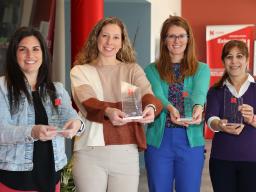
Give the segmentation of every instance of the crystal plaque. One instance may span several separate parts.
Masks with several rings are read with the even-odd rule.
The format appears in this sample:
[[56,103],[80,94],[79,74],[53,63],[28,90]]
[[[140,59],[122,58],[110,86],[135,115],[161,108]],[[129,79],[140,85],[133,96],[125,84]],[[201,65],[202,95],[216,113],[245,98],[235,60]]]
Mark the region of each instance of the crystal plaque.
[[193,121],[192,114],[192,104],[190,96],[188,93],[189,92],[183,91],[182,93],[182,97],[176,98],[176,99],[179,104],[177,106],[177,110],[178,110],[180,114],[180,118],[178,119],[177,120],[177,121],[184,122],[189,122]]
[[241,113],[239,110],[239,106],[243,104],[243,98],[241,97],[238,98],[232,95],[232,94],[226,86],[224,89],[224,104],[223,119],[227,119],[228,123],[228,124],[233,125],[241,125],[243,122],[243,118]]
[[140,88],[126,82],[121,81],[121,88],[122,106],[122,110],[126,115],[127,116],[123,119],[139,119],[143,118],[142,113],[142,112],[141,93]]

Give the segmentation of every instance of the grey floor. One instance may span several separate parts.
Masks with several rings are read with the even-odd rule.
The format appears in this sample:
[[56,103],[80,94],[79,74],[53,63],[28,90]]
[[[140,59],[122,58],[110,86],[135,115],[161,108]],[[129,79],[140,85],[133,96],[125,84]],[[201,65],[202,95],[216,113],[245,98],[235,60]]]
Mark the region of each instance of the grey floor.
[[[206,156],[205,163],[202,176],[201,192],[213,192],[209,175],[209,168],[208,170],[209,164],[208,166],[209,161],[209,157],[211,145],[211,140],[206,140],[206,146],[205,144],[206,152]],[[147,181],[145,169],[141,169],[140,179],[139,188],[139,192],[148,192]]]

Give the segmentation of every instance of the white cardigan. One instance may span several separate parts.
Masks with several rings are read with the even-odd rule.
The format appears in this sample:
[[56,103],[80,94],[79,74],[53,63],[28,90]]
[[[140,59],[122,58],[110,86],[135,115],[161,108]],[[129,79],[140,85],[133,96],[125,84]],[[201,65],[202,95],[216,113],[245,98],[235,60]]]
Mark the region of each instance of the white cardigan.
[[[74,88],[85,84],[90,85],[96,94],[97,98],[98,99],[102,101],[103,101],[103,91],[100,79],[97,70],[93,66],[86,64],[82,65],[77,65],[73,67],[70,73],[71,77],[71,85],[73,97],[75,95],[74,92]],[[74,151],[77,151],[82,149],[87,146],[105,146],[105,144],[103,132],[103,125],[102,123],[92,122],[86,119],[85,120],[86,113],[85,115],[85,110],[80,109],[79,113],[85,123],[85,131],[80,136],[76,136],[75,139],[74,147]],[[79,101],[74,97],[74,99],[77,105]]]

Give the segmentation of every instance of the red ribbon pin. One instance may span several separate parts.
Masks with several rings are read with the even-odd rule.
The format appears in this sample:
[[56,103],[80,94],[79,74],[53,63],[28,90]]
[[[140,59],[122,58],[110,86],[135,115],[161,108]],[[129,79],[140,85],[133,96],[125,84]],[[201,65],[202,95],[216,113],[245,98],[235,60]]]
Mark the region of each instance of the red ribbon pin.
[[183,91],[182,94],[183,97],[188,97],[189,94],[187,93],[189,92]]
[[56,98],[54,103],[56,107],[57,106],[60,106],[61,104],[61,99],[60,98]]
[[237,98],[233,97],[231,97],[231,103],[237,103]]

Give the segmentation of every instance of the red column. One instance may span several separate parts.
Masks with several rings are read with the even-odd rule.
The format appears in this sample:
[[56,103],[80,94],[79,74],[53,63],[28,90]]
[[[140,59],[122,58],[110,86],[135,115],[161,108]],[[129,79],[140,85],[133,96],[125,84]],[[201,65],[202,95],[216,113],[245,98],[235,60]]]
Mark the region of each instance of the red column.
[[71,3],[71,51],[72,63],[73,63],[77,54],[80,50],[84,43],[90,32],[94,26],[99,20],[103,18],[104,12],[104,0],[72,0]]

